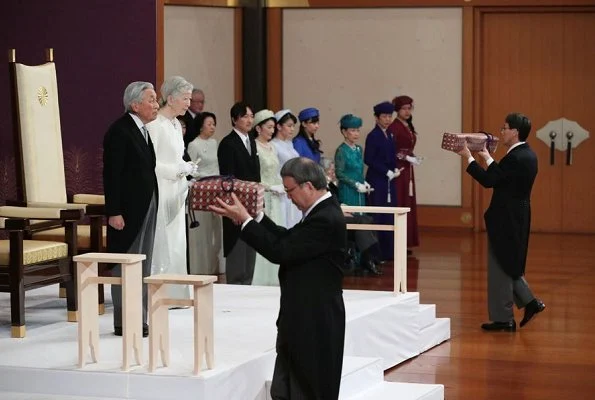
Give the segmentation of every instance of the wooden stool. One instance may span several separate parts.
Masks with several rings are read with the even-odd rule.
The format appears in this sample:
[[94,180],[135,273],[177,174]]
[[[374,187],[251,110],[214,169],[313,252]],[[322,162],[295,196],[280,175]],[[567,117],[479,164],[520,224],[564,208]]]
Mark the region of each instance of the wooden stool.
[[[78,310],[78,331],[79,369],[85,365],[85,354],[89,345],[93,362],[97,362],[97,355],[99,347],[98,308],[98,284],[122,285],[122,322],[123,356],[122,370],[128,371],[133,349],[135,358],[137,364],[142,364],[142,260],[147,259],[145,254],[97,253],[87,253],[72,257],[77,264],[76,273],[79,305]],[[98,276],[98,263],[121,264],[122,277],[108,277]]]
[[[212,369],[214,365],[214,339],[213,316],[213,283],[217,281],[217,276],[201,275],[185,275],[161,274],[143,278],[148,287],[150,323],[149,332],[149,372],[155,371],[160,351],[164,367],[169,365],[169,320],[168,316],[169,306],[194,306],[194,375],[198,375],[201,369],[201,361],[206,356],[207,369]],[[193,285],[194,299],[176,299],[168,298],[166,292],[168,284]]]

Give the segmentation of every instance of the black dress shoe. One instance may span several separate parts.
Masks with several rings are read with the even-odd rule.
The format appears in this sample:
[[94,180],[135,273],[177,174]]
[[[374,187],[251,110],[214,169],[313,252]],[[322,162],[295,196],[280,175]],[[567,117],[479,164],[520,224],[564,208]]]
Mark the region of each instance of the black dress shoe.
[[[147,324],[143,325],[142,332],[143,337],[148,337],[149,333],[149,328]],[[117,336],[122,336],[122,327],[114,327],[114,335]]]
[[525,311],[524,316],[520,323],[520,327],[522,327],[528,323],[535,315],[541,312],[545,309],[545,304],[539,299],[536,298],[525,306]]
[[488,331],[507,331],[512,332],[516,331],[516,323],[513,319],[512,321],[504,322],[497,322],[485,323],[481,325],[481,329]]
[[382,275],[382,273],[376,265],[372,260],[370,260],[362,264],[362,268],[369,273],[378,276]]

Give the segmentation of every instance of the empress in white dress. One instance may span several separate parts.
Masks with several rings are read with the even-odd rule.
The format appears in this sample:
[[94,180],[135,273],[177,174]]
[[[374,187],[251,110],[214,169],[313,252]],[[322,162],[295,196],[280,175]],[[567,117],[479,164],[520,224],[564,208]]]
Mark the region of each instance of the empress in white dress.
[[[180,175],[180,165],[183,164],[184,145],[181,125],[177,119],[170,120],[159,113],[157,119],[146,125],[155,149],[156,159],[156,174],[158,183],[159,197],[155,236],[152,260],[151,274],[187,274],[186,257],[185,205],[188,191],[188,185],[185,175]],[[167,289],[169,298],[190,298],[189,286],[183,285],[170,285]]]
[[[281,187],[282,181],[279,172],[279,160],[274,146],[270,142],[264,145],[261,141],[256,140],[258,154],[260,163],[261,183],[265,186],[264,205],[264,212],[272,221],[281,226],[285,226],[286,220],[282,204],[285,193],[277,193],[269,189],[273,186]],[[252,285],[271,286],[279,286],[278,275],[279,265],[272,263],[257,253],[253,278]]]
[[[194,211],[195,216],[200,225],[198,227],[189,229],[189,268],[191,274],[204,275],[210,275],[223,273],[223,267],[221,250],[222,248],[222,224],[221,217],[213,213],[206,211]],[[219,175],[219,170],[217,154],[217,142],[214,138],[204,139],[199,136],[190,143],[187,151],[192,161],[197,162],[199,159],[197,179],[209,176]]]
[[[293,158],[299,157],[299,153],[294,149],[292,140],[282,140],[276,137],[270,141],[275,148],[279,161],[279,171],[284,164],[289,160]],[[287,195],[282,196],[282,207],[286,222],[283,226],[287,228],[291,228],[301,220],[303,214],[302,213],[289,198]]]

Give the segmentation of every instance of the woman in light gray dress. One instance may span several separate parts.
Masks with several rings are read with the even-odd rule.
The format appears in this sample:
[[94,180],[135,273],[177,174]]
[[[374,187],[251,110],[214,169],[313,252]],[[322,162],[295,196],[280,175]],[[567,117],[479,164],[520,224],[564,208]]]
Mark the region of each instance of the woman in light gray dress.
[[[205,211],[194,211],[196,219],[200,226],[189,229],[189,274],[204,275],[211,275],[223,273],[220,254],[222,247],[222,236],[221,217],[213,213]],[[216,127],[216,116],[209,112],[204,112],[197,118],[196,125],[200,134],[188,146],[188,154],[193,162],[198,162],[198,170],[197,179],[209,176],[219,175],[219,171],[217,155],[217,142],[213,137]]]
[[[270,143],[275,147],[279,162],[280,169],[289,159],[299,157],[298,152],[294,149],[292,140],[294,135],[294,130],[297,123],[297,118],[293,115],[289,109],[279,110],[275,115],[276,123],[275,132]],[[285,215],[285,228],[291,228],[302,219],[302,213],[292,202],[286,195],[282,197],[282,211]]]

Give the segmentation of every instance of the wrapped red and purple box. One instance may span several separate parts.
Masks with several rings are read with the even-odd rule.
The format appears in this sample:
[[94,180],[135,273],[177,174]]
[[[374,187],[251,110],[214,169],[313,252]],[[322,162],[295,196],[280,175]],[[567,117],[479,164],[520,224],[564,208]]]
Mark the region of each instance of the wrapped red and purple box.
[[227,204],[233,204],[231,194],[235,193],[250,215],[254,217],[263,210],[264,204],[264,186],[259,183],[239,180],[229,176],[213,176],[211,177],[205,177],[195,182],[190,189],[189,206],[190,210],[203,211],[209,211],[209,205],[218,205],[215,198],[219,198]]
[[458,153],[463,149],[465,141],[467,146],[471,152],[478,152],[482,150],[485,144],[490,153],[494,153],[498,144],[499,138],[487,133],[482,132],[478,133],[444,133],[441,147],[446,150],[452,151]]

